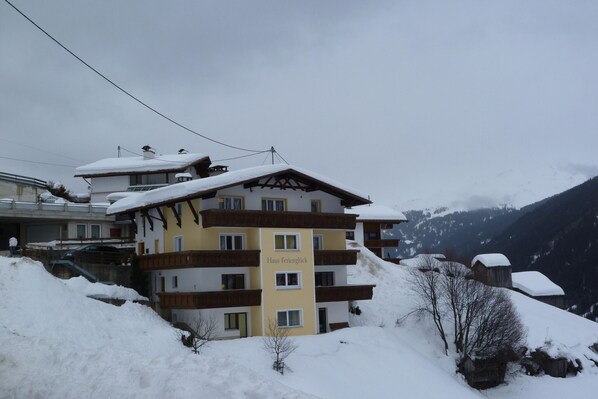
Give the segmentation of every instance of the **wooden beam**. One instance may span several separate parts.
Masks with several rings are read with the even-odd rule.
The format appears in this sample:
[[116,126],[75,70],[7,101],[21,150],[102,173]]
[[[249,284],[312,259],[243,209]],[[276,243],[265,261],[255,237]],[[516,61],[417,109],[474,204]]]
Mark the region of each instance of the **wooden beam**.
[[255,180],[244,184],[243,187],[247,189],[259,186],[259,180]]
[[179,228],[182,226],[181,219],[180,215],[178,213],[174,204],[170,205],[167,206],[172,210],[174,216],[177,221],[177,223],[176,223]]
[[167,230],[167,221],[160,207],[157,207],[156,209],[159,215],[160,219],[162,222],[164,230]]
[[129,217],[133,225],[135,235],[137,233],[138,229],[135,217],[135,213],[128,213]]
[[217,191],[214,191],[207,193],[199,197],[202,199],[210,199],[215,197],[217,193]]
[[199,225],[199,216],[197,211],[193,205],[191,200],[187,200],[187,203],[194,217],[194,220],[195,224]]
[[142,217],[146,218],[146,219],[150,225],[150,230],[153,231],[154,227],[153,221],[148,212],[148,210],[142,210],[141,214],[142,216]]

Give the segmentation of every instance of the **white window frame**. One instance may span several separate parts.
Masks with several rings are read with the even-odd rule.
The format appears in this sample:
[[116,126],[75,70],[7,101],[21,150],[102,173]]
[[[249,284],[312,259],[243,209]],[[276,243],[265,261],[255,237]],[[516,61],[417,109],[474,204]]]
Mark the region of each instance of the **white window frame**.
[[[277,251],[300,251],[301,249],[301,245],[300,234],[298,233],[274,233],[274,250]],[[288,248],[287,245],[288,245],[287,238],[289,236],[295,236],[296,248]],[[284,248],[277,248],[276,245],[276,240],[277,236],[284,236]]]
[[[183,244],[184,244],[182,235],[178,235],[173,237],[173,252],[182,252],[184,247]],[[180,244],[179,248],[177,250],[177,242],[181,243]]]
[[[220,250],[245,250],[246,248],[246,235],[243,233],[220,233],[219,236],[219,240]],[[232,237],[239,236],[242,238],[241,248],[237,248],[227,249],[222,248],[222,241],[223,237],[227,237],[230,236]],[[234,247],[235,244],[234,237],[232,241]]]
[[[79,223],[80,224],[76,224],[76,238],[79,239],[83,238],[87,238],[87,224],[83,224]],[[80,226],[83,226],[84,230],[84,234],[81,236],[79,235],[79,231],[78,231]]]
[[[282,309],[276,311],[276,322],[278,327],[281,328],[298,328],[303,327],[303,310],[301,309]],[[291,312],[298,312],[299,318],[299,324],[295,325],[289,325],[289,319],[290,321],[289,314]],[[285,325],[281,325],[279,321],[280,321],[279,313],[286,313],[286,323]]]
[[[281,211],[283,212],[287,210],[287,203],[286,198],[279,198],[265,197],[261,199],[262,207],[262,211],[270,211],[274,212],[276,211],[280,212]],[[277,210],[276,203],[281,201],[282,205],[282,210]],[[271,201],[272,203],[272,209],[268,209],[267,203]],[[266,203],[266,209],[264,209],[264,200]]]
[[[301,289],[302,285],[302,271],[279,271],[275,273],[275,285],[277,290],[278,290]],[[297,274],[297,285],[289,285],[289,274]],[[278,285],[278,275],[284,275],[284,285]]]
[[316,247],[312,242],[313,248],[313,250],[323,250],[323,235],[321,234],[314,234],[313,237],[312,241],[318,240],[319,242],[319,249],[316,249]]
[[[90,238],[101,238],[102,234],[101,236],[102,227],[101,224],[90,224]],[[97,237],[94,237],[93,231],[95,226],[97,226],[98,230],[98,234]]]
[[[232,210],[241,210],[245,209],[244,202],[244,196],[224,195],[218,198],[218,205],[219,209]],[[235,200],[239,200],[240,202],[240,206],[241,207],[237,208],[234,206]],[[227,200],[231,202],[230,203],[231,207],[226,207],[226,204]]]

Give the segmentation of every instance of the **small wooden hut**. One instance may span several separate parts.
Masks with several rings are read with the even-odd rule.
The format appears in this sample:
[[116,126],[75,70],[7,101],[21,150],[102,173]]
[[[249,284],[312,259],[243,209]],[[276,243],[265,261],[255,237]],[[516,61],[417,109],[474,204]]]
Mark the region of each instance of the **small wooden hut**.
[[505,255],[497,253],[493,253],[489,254],[481,254],[476,256],[472,261],[471,265],[475,280],[479,281],[487,285],[499,287],[512,288],[512,268],[510,262]]
[[565,309],[565,294],[562,288],[554,283],[544,275],[537,271],[528,271],[522,272],[512,273],[512,278],[513,290],[523,293],[525,295],[540,301],[562,309]]

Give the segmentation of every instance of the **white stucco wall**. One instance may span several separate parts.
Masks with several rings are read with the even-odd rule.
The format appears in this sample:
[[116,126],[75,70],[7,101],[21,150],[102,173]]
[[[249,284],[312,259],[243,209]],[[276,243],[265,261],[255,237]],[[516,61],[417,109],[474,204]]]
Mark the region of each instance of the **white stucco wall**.
[[323,308],[327,308],[327,332],[330,331],[329,323],[349,322],[349,316],[348,307],[349,305],[347,301],[341,301],[339,302],[320,302],[316,303],[316,308],[317,326],[319,326],[319,313],[318,309]]
[[193,310],[173,309],[171,313],[173,321],[184,322],[193,328],[200,314],[204,320],[214,320],[217,326],[216,330],[216,339],[222,339],[239,338],[240,330],[236,329],[230,330],[225,330],[224,325],[224,315],[227,313],[247,313],[247,332],[248,336],[252,336],[251,321],[251,312],[250,307],[234,307],[230,308],[209,309]]

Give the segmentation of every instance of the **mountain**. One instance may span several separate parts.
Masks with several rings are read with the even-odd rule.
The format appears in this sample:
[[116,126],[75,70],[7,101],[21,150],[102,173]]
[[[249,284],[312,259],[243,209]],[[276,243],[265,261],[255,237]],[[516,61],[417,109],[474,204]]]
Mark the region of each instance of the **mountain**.
[[446,208],[439,208],[432,210],[412,210],[404,212],[409,222],[395,225],[392,231],[385,233],[389,236],[401,239],[398,249],[390,252],[392,257],[407,258],[412,257],[416,254],[424,252],[433,253],[443,253],[449,251],[459,257],[469,253],[483,244],[488,242],[536,205],[520,209],[509,207],[497,207],[466,211],[451,212]]
[[470,255],[483,252],[501,252],[509,258],[515,271],[534,270],[542,272],[565,290],[570,304],[580,313],[588,312],[592,304],[598,303],[598,176],[584,183],[548,199],[522,215],[502,232],[470,253]]

